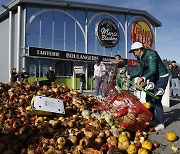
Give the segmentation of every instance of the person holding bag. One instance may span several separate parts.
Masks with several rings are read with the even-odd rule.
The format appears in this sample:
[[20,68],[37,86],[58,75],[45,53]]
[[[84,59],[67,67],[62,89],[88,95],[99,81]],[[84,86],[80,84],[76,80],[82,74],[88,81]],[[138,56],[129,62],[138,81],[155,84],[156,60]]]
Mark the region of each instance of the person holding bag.
[[131,47],[131,49],[129,52],[129,53],[133,53],[135,57],[136,57],[138,61],[138,65],[136,71],[129,75],[130,79],[132,79],[136,77],[138,77],[137,81],[136,82],[137,85],[141,85],[143,81],[144,82],[145,82],[149,79],[150,82],[154,82],[155,86],[152,90],[151,92],[158,96],[159,98],[160,99],[156,99],[148,95],[146,95],[146,101],[151,103],[153,108],[151,110],[155,118],[156,123],[155,130],[165,129],[164,128],[164,122],[163,111],[163,107],[161,102],[163,94],[159,95],[158,95],[158,91],[163,90],[165,91],[165,89],[167,85],[169,77],[168,75],[168,71],[165,65],[162,61],[160,57],[157,52],[158,51],[153,50],[149,45],[140,43],[141,42],[134,42]]

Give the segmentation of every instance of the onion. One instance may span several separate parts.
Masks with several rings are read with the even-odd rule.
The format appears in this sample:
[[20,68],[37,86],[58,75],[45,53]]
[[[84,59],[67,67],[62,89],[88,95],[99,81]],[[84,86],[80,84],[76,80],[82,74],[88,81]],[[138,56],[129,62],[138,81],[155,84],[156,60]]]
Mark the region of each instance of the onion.
[[87,136],[89,138],[93,138],[94,137],[94,133],[89,131],[85,131],[84,133],[86,137]]
[[85,117],[90,115],[90,111],[89,110],[85,110],[81,112],[83,113],[81,114],[84,118]]
[[101,144],[102,143],[102,139],[98,137],[95,139],[95,141],[96,143]]
[[67,144],[66,143],[66,139],[64,137],[60,137],[57,139],[57,143],[63,145]]

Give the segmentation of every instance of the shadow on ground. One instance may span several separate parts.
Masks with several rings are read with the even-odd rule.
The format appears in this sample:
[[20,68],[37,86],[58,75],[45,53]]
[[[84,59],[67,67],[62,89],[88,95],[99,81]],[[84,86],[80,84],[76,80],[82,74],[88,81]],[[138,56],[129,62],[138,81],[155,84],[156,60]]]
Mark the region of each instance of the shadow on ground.
[[174,109],[175,105],[180,104],[180,100],[171,100],[170,104],[171,104],[172,109],[169,111],[164,112],[164,118],[166,122],[165,123],[166,127],[172,123],[175,122],[180,121],[180,108],[175,108]]
[[170,107],[174,107],[172,106],[176,105],[180,103],[180,99],[171,99],[170,102]]

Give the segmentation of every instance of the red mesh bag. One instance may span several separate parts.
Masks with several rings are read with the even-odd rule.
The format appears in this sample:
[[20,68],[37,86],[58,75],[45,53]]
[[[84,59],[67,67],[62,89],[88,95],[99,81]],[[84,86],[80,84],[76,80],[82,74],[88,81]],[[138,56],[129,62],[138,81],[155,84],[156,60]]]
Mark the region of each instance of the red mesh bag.
[[112,118],[120,124],[122,128],[128,129],[133,131],[135,132],[139,130],[139,131],[143,131],[146,129],[147,125],[152,119],[152,113],[147,109],[145,107],[138,99],[137,97],[127,91],[123,91],[120,93],[117,92],[117,90],[111,90],[115,92],[113,93],[111,93],[111,97],[108,97],[99,102],[96,106],[98,108],[105,111],[110,114]]
[[[152,119],[152,113],[147,109],[145,107],[139,100],[138,98],[129,92],[121,89],[121,92],[118,92],[115,87],[116,83],[117,70],[116,68],[110,77],[109,84],[108,83],[107,93],[106,97],[99,99],[98,102],[99,102],[95,107],[105,111],[109,114],[110,114],[113,119],[121,125],[121,127],[126,128],[124,129],[129,129],[136,132],[137,131],[143,131],[146,129],[147,125]],[[121,79],[120,83],[122,81]]]
[[108,89],[108,95],[107,96],[103,98],[99,98],[98,100],[98,104],[95,105],[96,108],[100,108],[100,109],[105,111],[108,112],[109,112],[110,107],[111,109],[112,104],[116,99],[119,94],[117,90],[114,88],[110,88],[112,89]]
[[[124,128],[126,128],[136,132],[136,131],[141,130],[139,131],[144,131],[146,128],[148,123],[152,120],[152,116],[153,116],[151,112],[139,101],[137,97],[136,97],[132,94],[126,91],[122,91],[117,98],[115,102],[116,102],[119,100],[120,100],[122,105],[117,106],[116,115],[113,116],[114,118],[115,119],[119,117],[121,117],[121,119],[122,120],[118,121],[120,125]],[[124,111],[127,110],[127,112]],[[114,103],[113,101],[113,103],[112,106]],[[119,97],[121,98],[118,98]]]

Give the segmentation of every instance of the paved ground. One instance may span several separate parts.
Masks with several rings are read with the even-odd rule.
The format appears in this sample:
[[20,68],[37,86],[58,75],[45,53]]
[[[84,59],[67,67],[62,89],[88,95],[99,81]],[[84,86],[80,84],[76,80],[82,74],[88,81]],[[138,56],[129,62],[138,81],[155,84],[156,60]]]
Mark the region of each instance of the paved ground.
[[[165,133],[170,131],[174,131],[177,135],[178,136],[180,137],[180,99],[174,98],[170,98],[170,107],[164,107],[164,109],[165,125],[166,128],[163,130],[158,131],[149,133],[148,137],[151,141],[155,141],[159,143],[160,145],[160,147],[152,151],[154,152],[151,153],[156,154],[180,154],[180,139],[179,139],[174,142],[170,142],[165,139]],[[91,91],[87,91],[83,93],[86,95],[93,95],[93,92]],[[172,147],[173,145],[179,149],[177,152],[173,152]]]
[[[160,143],[160,147],[153,151],[154,154],[171,154],[173,153],[180,154],[180,144],[180,139],[179,139],[174,142],[170,142],[165,139],[165,133],[169,131],[173,131],[178,135],[176,136],[180,137],[180,99],[170,99],[170,107],[164,107],[164,114],[166,122],[165,123],[165,129],[157,132],[150,133],[149,135],[149,139],[151,140],[158,141],[156,142]],[[179,149],[177,152],[173,152],[172,149],[172,147],[173,145]]]

